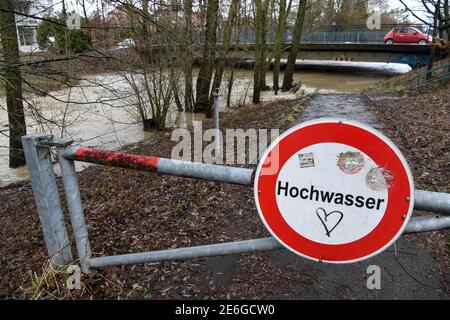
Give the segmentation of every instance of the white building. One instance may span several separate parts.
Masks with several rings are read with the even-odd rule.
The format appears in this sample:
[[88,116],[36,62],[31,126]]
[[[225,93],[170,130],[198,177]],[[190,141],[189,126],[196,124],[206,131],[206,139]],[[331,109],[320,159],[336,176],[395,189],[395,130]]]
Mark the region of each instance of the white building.
[[18,0],[16,11],[24,13],[24,15],[16,14],[16,23],[18,36],[19,48],[20,51],[27,52],[39,51],[39,46],[37,42],[37,26],[41,20],[35,18],[38,17],[42,17],[48,15],[52,12],[52,8],[53,0]]

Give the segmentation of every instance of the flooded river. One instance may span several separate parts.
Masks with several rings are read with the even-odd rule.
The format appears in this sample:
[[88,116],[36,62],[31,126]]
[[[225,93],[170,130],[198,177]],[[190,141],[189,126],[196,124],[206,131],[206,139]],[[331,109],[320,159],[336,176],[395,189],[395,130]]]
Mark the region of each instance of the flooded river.
[[[136,112],[133,108],[133,99],[131,91],[121,75],[114,74],[105,74],[87,77],[74,87],[51,92],[46,96],[26,96],[26,106],[28,132],[45,132],[53,134],[58,137],[70,137],[76,142],[87,146],[117,149],[124,145],[148,138],[151,134],[143,131]],[[390,71],[378,71],[350,68],[339,72],[310,70],[300,70],[295,72],[294,81],[302,84],[302,91],[317,91],[321,93],[355,93],[391,76]],[[10,169],[8,165],[8,138],[0,133],[0,187],[29,177],[26,168]],[[231,106],[251,102],[253,73],[249,70],[236,70],[235,79],[231,101]],[[167,123],[169,127],[180,127],[190,126],[192,122],[204,119],[203,114],[195,114],[176,111],[175,107],[169,113]],[[7,118],[5,98],[3,96],[0,100],[0,130],[7,130]],[[225,104],[227,73],[226,73],[219,103],[222,111],[226,111]],[[283,93],[275,97],[291,99],[296,98],[297,94],[289,93]],[[262,100],[268,101],[275,98],[271,92],[263,92]],[[267,83],[270,87],[272,83],[272,73],[267,72]],[[334,99],[328,99],[322,103],[330,104],[334,103]],[[82,169],[86,164],[77,163],[78,169]],[[58,125],[48,125],[49,118]],[[321,114],[312,114],[311,117],[319,117]],[[401,66],[398,70],[405,70]],[[41,114],[42,118],[35,116]]]

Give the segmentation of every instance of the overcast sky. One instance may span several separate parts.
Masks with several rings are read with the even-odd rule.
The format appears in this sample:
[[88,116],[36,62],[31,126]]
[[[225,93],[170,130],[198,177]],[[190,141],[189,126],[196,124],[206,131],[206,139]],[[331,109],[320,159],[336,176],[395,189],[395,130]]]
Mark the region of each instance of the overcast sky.
[[[410,9],[414,10],[415,14],[420,17],[420,18],[425,20],[427,19],[427,15],[424,11],[422,2],[419,0],[403,0],[403,1]],[[398,0],[390,0],[389,2],[392,8],[404,8],[403,4]],[[415,22],[420,22],[419,20],[414,17],[414,16],[410,15],[410,19]]]

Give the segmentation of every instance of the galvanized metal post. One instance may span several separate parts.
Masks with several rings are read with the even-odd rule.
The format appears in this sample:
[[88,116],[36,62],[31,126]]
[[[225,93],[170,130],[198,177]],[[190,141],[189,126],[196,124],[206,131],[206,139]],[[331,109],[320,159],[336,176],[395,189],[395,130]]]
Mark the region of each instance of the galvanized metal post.
[[415,217],[410,220],[403,233],[415,233],[422,232],[439,230],[443,229],[450,228],[450,216],[442,216],[438,215],[434,216],[429,215],[427,216]]
[[431,211],[447,215],[450,215],[450,194],[448,193],[433,192],[421,190],[415,190],[414,195],[415,200],[414,209],[417,210]]
[[64,158],[64,153],[68,146],[70,145],[71,141],[57,146],[57,154],[64,186],[65,194],[70,214],[71,222],[75,239],[78,254],[82,272],[91,274],[96,273],[94,269],[90,268],[88,262],[91,257],[91,252],[87,229],[84,216],[83,209],[74,161],[65,157]]
[[219,105],[218,101],[219,93],[219,88],[215,88],[217,89],[213,89],[212,96],[213,96],[214,106],[214,119],[215,135],[216,155],[221,152],[220,145],[221,145],[220,136],[220,131],[219,110]]
[[[227,255],[270,250],[283,249],[282,244],[272,237],[263,238],[212,244],[154,251],[137,253],[133,253],[111,256],[105,256],[92,258],[89,262],[90,266],[96,268],[115,265],[123,265],[144,263],[186,259],[215,256]],[[434,216],[426,216],[424,217],[415,217],[411,219],[403,233],[412,233],[438,230],[450,227],[450,217]]]
[[48,146],[39,145],[40,141],[51,140],[54,136],[45,134],[32,134],[21,137],[33,192],[39,217],[41,224],[48,253],[53,264],[58,265],[64,265],[69,263],[73,260],[62,211],[52,163],[50,151]]
[[115,265],[123,265],[174,260],[225,255],[236,254],[250,252],[273,250],[283,248],[281,244],[273,237],[263,238],[230,242],[179,248],[154,251],[150,252],[132,253],[113,256],[107,256],[92,258],[90,261],[90,265],[94,267],[101,267]]

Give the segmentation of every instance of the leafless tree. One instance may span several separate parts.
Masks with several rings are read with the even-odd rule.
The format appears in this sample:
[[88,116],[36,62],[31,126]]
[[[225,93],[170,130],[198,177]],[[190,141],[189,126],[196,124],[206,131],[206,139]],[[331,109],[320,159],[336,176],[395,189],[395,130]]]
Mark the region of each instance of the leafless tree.
[[406,10],[416,19],[433,30],[433,36],[434,38],[438,36],[450,42],[450,17],[449,0],[423,0],[417,1],[418,6],[412,6],[407,3],[403,0],[399,0]]
[[304,21],[306,12],[306,6],[307,0],[299,0],[299,4],[295,23],[293,32],[291,49],[290,49],[285,69],[282,87],[282,91],[287,91],[291,89],[293,84],[293,76],[295,68],[295,63],[297,55],[299,50],[303,28]]
[[9,166],[14,168],[25,164],[23,149],[21,142],[21,136],[26,135],[26,128],[24,110],[23,105],[21,71],[19,66],[20,60],[17,38],[17,32],[15,18],[15,3],[11,0],[1,0],[0,5],[0,30],[3,53],[4,64],[2,66],[2,81],[5,88],[9,127]]
[[217,34],[218,18],[219,0],[208,0],[206,8],[206,22],[204,36],[204,40],[201,60],[199,62],[199,71],[197,79],[195,109],[196,112],[205,112],[207,116],[211,116],[210,94],[211,80],[213,72],[216,50]]

